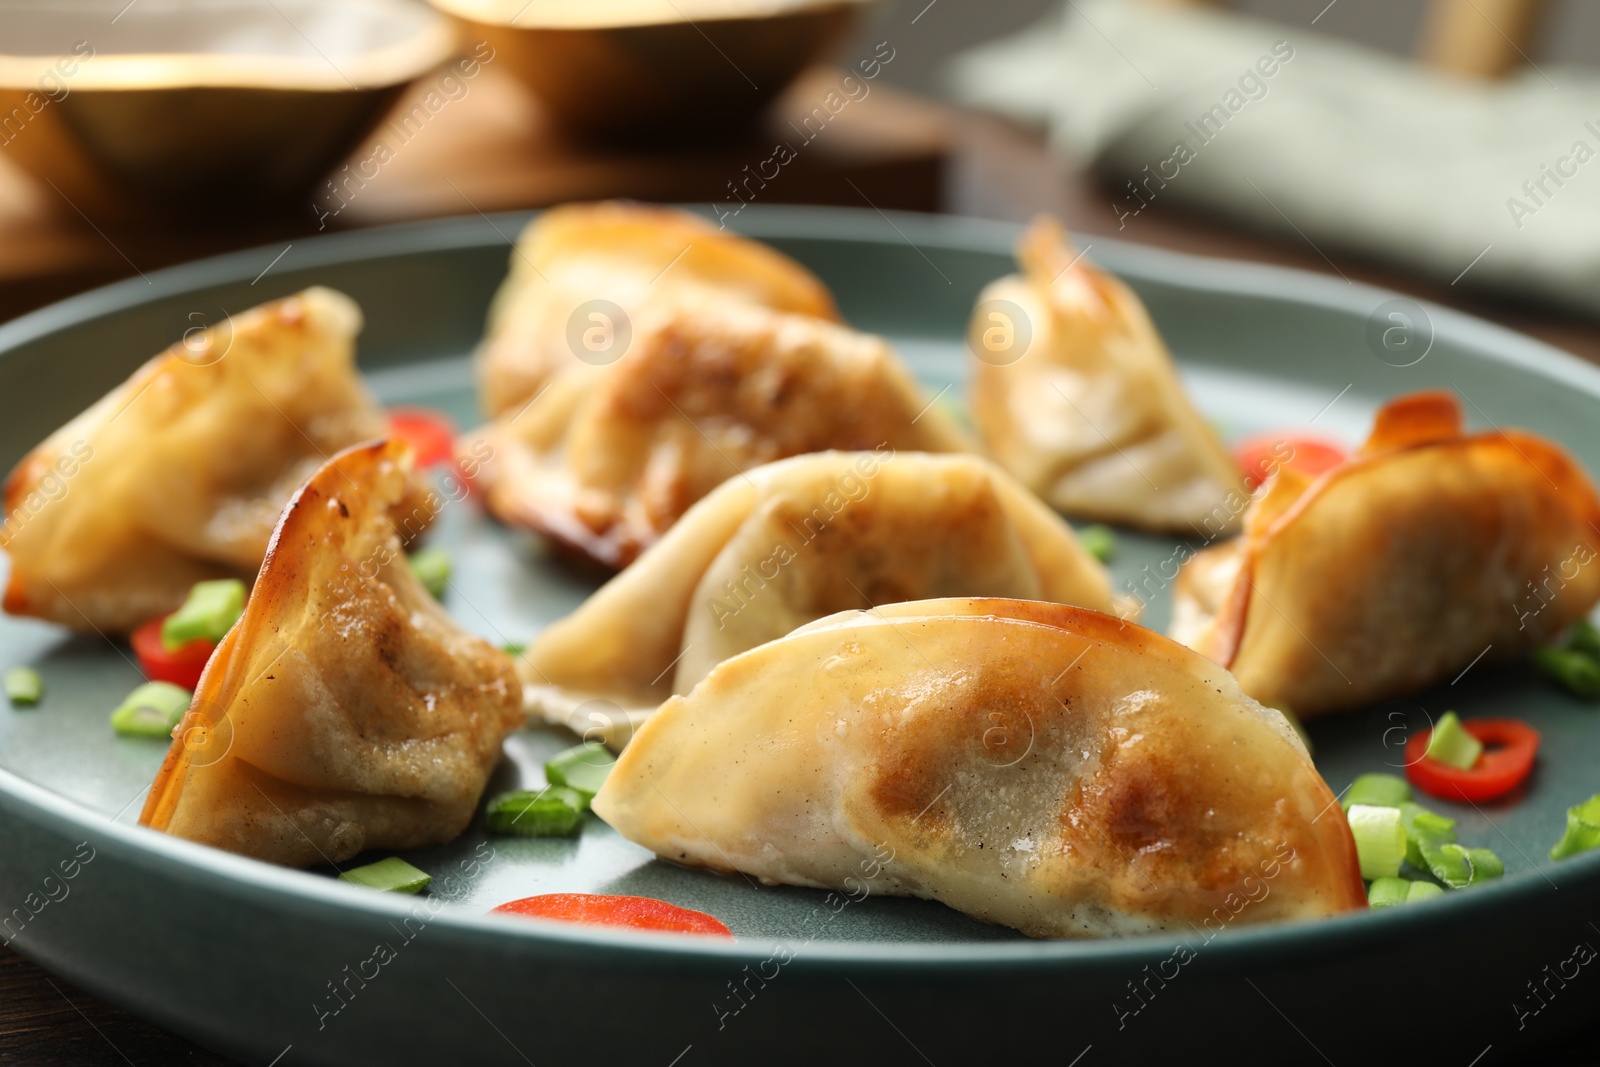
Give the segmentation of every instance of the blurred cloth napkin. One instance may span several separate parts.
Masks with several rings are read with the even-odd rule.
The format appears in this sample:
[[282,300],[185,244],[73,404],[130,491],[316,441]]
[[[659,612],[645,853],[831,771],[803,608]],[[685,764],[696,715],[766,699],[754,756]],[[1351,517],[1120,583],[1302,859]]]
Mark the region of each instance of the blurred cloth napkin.
[[1059,13],[1018,36],[976,49],[957,59],[951,72],[958,99],[1049,129],[1052,143],[1065,157],[1112,179],[1115,186],[1106,214],[1113,231],[1135,226],[1143,206],[1163,199],[1209,209],[1253,226],[1308,240],[1328,256],[1351,250],[1392,261],[1439,280],[1530,296],[1600,313],[1600,78],[1590,72],[1540,64],[1499,83],[1469,83],[1296,26],[1133,0],[1069,0]]

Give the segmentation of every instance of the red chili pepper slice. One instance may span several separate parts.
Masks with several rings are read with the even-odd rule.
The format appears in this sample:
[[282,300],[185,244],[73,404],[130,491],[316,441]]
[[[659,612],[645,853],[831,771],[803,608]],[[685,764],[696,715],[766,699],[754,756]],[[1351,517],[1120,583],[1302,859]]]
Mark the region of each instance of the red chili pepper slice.
[[455,432],[453,421],[444,413],[424,407],[398,407],[389,410],[389,421],[391,433],[405,441],[412,449],[417,467],[423,469],[451,461],[453,457]]
[[1509,794],[1531,774],[1540,741],[1539,732],[1517,718],[1463,720],[1463,727],[1486,746],[1473,768],[1464,770],[1425,756],[1432,729],[1426,730],[1410,738],[1406,746],[1406,776],[1416,788],[1430,795],[1452,801],[1487,801]]
[[1349,458],[1346,449],[1337,443],[1302,433],[1285,431],[1254,435],[1236,444],[1233,451],[1236,464],[1245,477],[1246,487],[1252,491],[1280,467],[1290,467],[1308,476],[1314,477],[1345,462]]
[[491,914],[503,914],[562,921],[662,931],[671,931],[733,938],[729,928],[713,916],[650,898],[580,893],[557,893],[532,896],[512,901],[492,909]]
[[197,687],[201,674],[216,646],[215,642],[201,637],[186,643],[175,650],[168,650],[161,641],[161,630],[165,615],[146,622],[135,629],[130,636],[130,641],[142,670],[150,680],[167,682],[191,690]]

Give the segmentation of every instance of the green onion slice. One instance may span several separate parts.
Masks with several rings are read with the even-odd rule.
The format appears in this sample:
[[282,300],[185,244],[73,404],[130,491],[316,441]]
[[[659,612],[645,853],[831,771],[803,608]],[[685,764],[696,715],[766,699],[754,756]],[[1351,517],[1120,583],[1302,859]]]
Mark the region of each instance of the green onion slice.
[[1551,646],[1545,646],[1535,650],[1533,661],[1538,670],[1577,696],[1587,699],[1600,698],[1600,660],[1581,650]]
[[1504,872],[1503,862],[1490,850],[1485,848],[1470,848],[1457,844],[1446,844],[1439,851],[1439,863],[1432,868],[1434,875],[1451,888],[1464,888],[1500,877]]
[[1431,733],[1426,751],[1427,757],[1463,770],[1471,769],[1482,753],[1484,745],[1465,729],[1454,711],[1449,711],[1442,717]]
[[1406,854],[1407,838],[1400,812],[1397,808],[1358,804],[1351,807],[1347,816],[1356,845],[1362,876],[1370,880],[1398,876],[1401,863]]
[[586,742],[558,754],[545,764],[546,777],[552,785],[568,787],[583,796],[585,808],[598,792],[616,763],[616,759],[604,745],[597,742]]
[[1403,904],[1407,902],[1411,882],[1405,878],[1385,876],[1373,880],[1368,892],[1369,906],[1375,908]]
[[219,642],[243,613],[246,597],[245,583],[234,578],[196,582],[182,606],[164,620],[161,630],[162,644],[167,651],[174,651],[193,640],[202,639]]
[[525,643],[509,643],[502,646],[502,651],[508,655],[514,657],[519,657],[523,655],[527,647]]
[[1478,847],[1466,849],[1473,866],[1473,878],[1469,884],[1477,884],[1481,882],[1502,877],[1505,870],[1503,862],[1491,849]]
[[1089,553],[1102,563],[1109,563],[1115,556],[1117,549],[1117,540],[1115,532],[1109,527],[1101,524],[1093,524],[1084,527],[1077,531],[1079,542]]
[[1410,802],[1400,804],[1402,822],[1407,834],[1407,847],[1406,862],[1419,869],[1433,871],[1438,860],[1438,851],[1446,845],[1456,843],[1457,837],[1454,831],[1456,821]]
[[380,861],[348,870],[339,875],[340,880],[378,890],[414,895],[420,892],[430,884],[432,877],[399,857],[390,857]]
[[1436,883],[1419,880],[1410,882],[1406,903],[1416,903],[1420,901],[1443,895],[1444,889]]
[[182,687],[159,681],[145,683],[134,689],[112,713],[110,719],[112,728],[119,734],[126,736],[168,739],[190,705],[192,694]]
[[588,804],[583,796],[575,790],[560,786],[551,786],[539,791],[522,790],[505,793],[491,799],[487,809],[488,829],[494,834],[528,837],[576,836],[580,829],[582,815]]
[[13,706],[35,706],[41,701],[43,690],[43,681],[39,673],[31,667],[19,666],[6,671],[4,677],[4,686],[6,697]]
[[1402,804],[1412,800],[1412,792],[1407,782],[1401,777],[1383,773],[1371,773],[1358,776],[1346,792],[1343,801],[1344,810],[1348,812],[1349,808],[1357,804],[1399,808]]
[[409,556],[409,564],[414,574],[435,599],[442,599],[452,571],[452,559],[445,550],[435,547],[426,547]]
[[1369,906],[1374,908],[1416,903],[1444,894],[1443,888],[1433,882],[1396,877],[1392,878],[1385,877],[1374,880],[1369,888]]
[[1549,855],[1552,860],[1558,860],[1590,850],[1600,846],[1600,793],[1581,803],[1568,809],[1565,833],[1561,840],[1551,849]]

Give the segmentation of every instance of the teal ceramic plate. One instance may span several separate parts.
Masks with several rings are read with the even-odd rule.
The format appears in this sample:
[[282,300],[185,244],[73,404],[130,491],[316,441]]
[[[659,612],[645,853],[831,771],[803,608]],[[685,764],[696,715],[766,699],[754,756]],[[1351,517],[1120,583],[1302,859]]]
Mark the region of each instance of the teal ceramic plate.
[[[38,710],[0,709],[0,920],[10,945],[76,983],[247,1064],[541,1063],[971,1062],[1023,1055],[1065,1064],[1225,1052],[1234,1063],[1427,1054],[1443,1063],[1512,1058],[1574,1027],[1600,984],[1585,972],[1600,937],[1600,854],[1549,863],[1566,807],[1600,790],[1598,712],[1543,684],[1522,667],[1475,666],[1439,690],[1312,725],[1318,763],[1336,791],[1360,772],[1398,768],[1406,735],[1443,712],[1522,715],[1544,732],[1544,751],[1530,789],[1511,803],[1454,810],[1464,842],[1492,847],[1507,863],[1504,881],[1422,906],[1284,926],[1229,925],[1222,933],[1090,943],[1032,942],[924,901],[840,898],[666,866],[593,821],[577,842],[487,839],[479,822],[457,844],[408,856],[435,876],[430,896],[404,899],[342,885],[325,872],[286,871],[149,832],[133,824],[165,746],[112,735],[106,713],[140,677],[122,648],[32,621],[0,619],[0,666],[36,664],[48,690]],[[1228,436],[1299,425],[1356,443],[1381,399],[1425,386],[1456,389],[1475,425],[1522,425],[1552,436],[1600,472],[1600,371],[1530,340],[1453,312],[1320,277],[1095,241],[1088,254],[1134,284],[1165,334],[1200,405]],[[0,458],[9,463],[189,328],[314,283],[349,292],[367,312],[360,362],[384,401],[433,404],[470,423],[476,410],[469,358],[522,217],[459,220],[311,240],[181,267],[88,293],[0,328]],[[981,286],[1011,269],[1011,227],[959,220],[840,211],[751,208],[739,223],[821,274],[855,326],[889,335],[930,387],[961,396],[964,322]],[[464,625],[498,642],[522,641],[578,604],[596,583],[461,503],[447,507],[437,534],[459,566],[447,606]],[[508,899],[563,889],[650,895],[717,914],[737,933],[737,944],[488,919],[483,912]],[[1164,627],[1174,540],[1123,534],[1115,574],[1153,596],[1147,622]],[[528,729],[513,737],[492,789],[535,778],[544,757],[574,740],[557,730]]]

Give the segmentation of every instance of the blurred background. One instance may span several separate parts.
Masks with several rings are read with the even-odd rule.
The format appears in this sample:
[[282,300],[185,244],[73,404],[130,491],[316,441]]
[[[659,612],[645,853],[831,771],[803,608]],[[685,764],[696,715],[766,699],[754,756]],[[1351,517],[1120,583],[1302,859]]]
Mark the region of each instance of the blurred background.
[[[1286,26],[1305,27],[1320,14],[1315,31],[1356,43],[1399,57],[1414,56],[1433,6],[1430,0],[1341,0],[1329,7],[1327,0],[1233,0],[1215,6],[1280,22]],[[893,84],[915,92],[939,95],[944,91],[943,73],[951,57],[980,43],[1016,33],[1064,6],[1057,0],[1007,0],[984,5],[971,0],[940,0],[940,6],[951,5],[942,20],[927,19],[926,52],[913,55],[893,73]],[[1528,36],[1529,55],[1558,64],[1592,64],[1600,62],[1600,6],[1585,0],[1556,0],[1543,6],[1537,25]],[[924,7],[927,0],[887,0],[888,23],[902,17],[906,23]],[[1477,0],[1478,12],[1465,2],[1457,5],[1482,18],[1504,10],[1503,6]]]
[[1599,359],[1600,166],[1584,167],[1600,146],[1600,5],[1573,0],[1008,0],[608,0],[110,0],[0,0],[0,321],[92,286],[217,252],[266,246],[289,259],[316,233],[613,196],[701,205],[732,226],[746,203],[827,203],[1017,219],[1053,210],[1087,243],[1099,235],[1214,255],[1266,260],[1385,285],[1481,313]]

